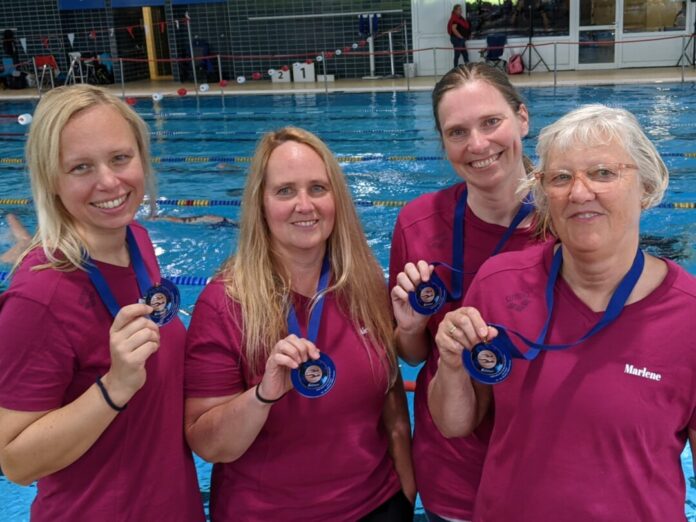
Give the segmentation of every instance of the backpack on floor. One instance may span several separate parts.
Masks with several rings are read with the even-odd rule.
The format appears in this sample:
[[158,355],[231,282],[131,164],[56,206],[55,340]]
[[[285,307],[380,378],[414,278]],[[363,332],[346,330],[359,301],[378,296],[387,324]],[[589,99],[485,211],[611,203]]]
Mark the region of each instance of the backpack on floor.
[[521,54],[513,54],[510,58],[507,64],[507,73],[512,75],[515,74],[520,74],[524,72],[524,63]]

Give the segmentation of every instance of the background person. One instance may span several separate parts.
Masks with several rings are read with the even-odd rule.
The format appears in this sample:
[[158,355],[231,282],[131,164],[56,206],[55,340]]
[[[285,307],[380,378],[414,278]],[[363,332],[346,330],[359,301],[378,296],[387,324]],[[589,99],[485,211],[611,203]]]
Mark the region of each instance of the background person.
[[[427,408],[428,385],[437,368],[439,354],[434,340],[438,325],[445,313],[455,308],[457,303],[446,303],[438,313],[429,317],[413,312],[406,295],[422,281],[429,281],[432,270],[427,263],[438,261],[453,264],[455,210],[466,192],[463,242],[460,257],[464,271],[462,293],[467,289],[480,265],[493,253],[521,208],[521,200],[516,194],[517,184],[531,164],[523,155],[522,140],[529,130],[529,115],[520,95],[501,71],[481,63],[454,68],[438,82],[433,92],[433,110],[436,126],[448,159],[462,182],[434,193],[424,195],[409,203],[399,214],[393,234],[389,273],[394,313],[397,323],[396,336],[400,356],[410,364],[425,363],[418,376],[414,405],[415,425],[413,456],[418,488],[429,520],[470,520],[487,445],[490,422],[485,420],[475,436],[452,440],[445,439],[433,423]],[[534,241],[533,219],[529,216],[513,230],[501,250],[518,250]],[[452,289],[450,275],[442,270],[441,275],[448,288]]]
[[[684,520],[685,483],[680,458],[687,439],[696,444],[696,348],[692,328],[696,299],[696,279],[674,263],[645,254],[644,267],[636,264],[641,212],[660,203],[668,182],[667,168],[633,116],[625,110],[592,104],[575,110],[541,131],[538,142],[539,172],[529,178],[522,190],[531,188],[546,231],[552,230],[561,241],[491,258],[480,270],[465,299],[466,306],[446,315],[435,338],[442,358],[429,395],[432,417],[449,437],[469,434],[494,403],[495,424],[476,503],[475,520],[557,520],[561,521]],[[543,352],[533,361],[514,360],[508,380],[491,387],[473,383],[462,366],[462,352],[486,338],[493,339],[499,332],[486,324],[496,322],[537,340],[548,312],[544,288],[551,288],[554,303],[545,343],[562,344],[577,341],[596,324],[610,306],[621,313],[612,323],[580,344],[564,350]],[[619,285],[626,294],[626,304],[608,304]],[[525,307],[509,308],[508,296],[526,295]],[[557,280],[550,276],[552,263],[562,262]],[[636,275],[637,282],[624,288],[626,279]]]
[[[152,199],[153,176],[149,163],[149,132],[145,123],[125,104],[110,93],[89,85],[56,88],[44,95],[35,112],[27,144],[27,157],[39,230],[16,268],[10,287],[0,298],[0,464],[7,478],[24,486],[38,479],[38,493],[31,510],[31,521],[115,519],[125,521],[159,520],[202,521],[204,517],[192,456],[183,437],[183,355],[186,329],[178,319],[159,329],[148,317],[153,308],[137,302],[144,292],[137,283],[131,255],[135,247],[141,252],[147,274],[156,282],[160,276],[155,254],[145,229],[132,221],[147,191]],[[107,288],[98,291],[90,280],[86,255],[102,276]],[[108,293],[116,302],[115,318],[100,297]],[[129,227],[137,247],[126,245]]]
[[[186,368],[186,435],[193,449],[205,459],[214,463],[211,492],[212,520],[274,520],[280,515],[285,521],[326,520],[411,521],[415,492],[410,461],[410,425],[393,345],[392,319],[381,269],[369,249],[340,167],[324,143],[306,130],[288,127],[264,136],[256,149],[244,193],[237,254],[224,264],[217,278],[205,288],[196,305],[188,334]],[[321,349],[336,365],[336,383],[325,396],[311,400],[291,390],[290,372],[302,363],[319,357]],[[318,284],[326,255],[330,279],[323,295],[324,305],[316,341],[288,334],[287,317],[291,306],[304,330],[318,297]]]
[[454,54],[453,67],[457,67],[460,55],[465,65],[469,61],[468,54],[466,47],[466,40],[470,38],[471,32],[470,22],[466,19],[462,17],[462,4],[455,4],[452,10],[450,18],[447,25],[447,31],[454,49]]

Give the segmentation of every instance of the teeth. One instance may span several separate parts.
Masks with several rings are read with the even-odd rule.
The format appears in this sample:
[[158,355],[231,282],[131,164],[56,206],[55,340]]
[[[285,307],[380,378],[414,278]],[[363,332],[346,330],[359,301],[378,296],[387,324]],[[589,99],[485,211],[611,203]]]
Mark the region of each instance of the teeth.
[[599,214],[592,212],[587,212],[585,213],[576,214],[576,217],[583,219],[591,218]]
[[98,208],[105,209],[110,209],[115,208],[121,205],[127,198],[127,194],[117,199],[107,201],[91,203]]
[[499,156],[499,154],[488,158],[484,160],[475,161],[471,162],[471,165],[475,168],[484,168],[492,164]]
[[308,227],[312,226],[318,222],[318,220],[313,220],[309,221],[304,221],[296,222],[293,224],[302,227]]

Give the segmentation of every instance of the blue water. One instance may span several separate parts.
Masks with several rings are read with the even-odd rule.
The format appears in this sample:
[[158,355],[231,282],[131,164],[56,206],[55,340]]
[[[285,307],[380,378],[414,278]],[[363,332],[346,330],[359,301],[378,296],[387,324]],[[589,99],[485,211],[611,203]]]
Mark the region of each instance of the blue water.
[[[150,125],[160,197],[170,200],[186,199],[223,201],[238,200],[256,140],[266,131],[289,124],[305,127],[321,136],[340,158],[355,199],[364,203],[358,209],[369,242],[386,273],[392,228],[400,208],[381,204],[409,200],[421,194],[450,185],[458,180],[444,157],[432,120],[429,93],[387,93],[237,97],[167,98],[156,104],[148,99],[140,99],[136,107]],[[541,128],[577,105],[594,101],[625,108],[635,113],[664,157],[672,175],[666,201],[696,203],[696,87],[692,84],[646,85],[523,89],[532,117],[530,134],[524,143],[527,154],[533,156],[536,136]],[[209,277],[234,249],[238,235],[235,228],[148,221],[146,225],[150,231],[164,275]],[[648,250],[672,257],[696,275],[696,210],[660,208],[645,213],[641,227]],[[0,108],[0,198],[27,198],[31,195],[24,165],[14,161],[22,157],[26,128],[3,116],[33,112],[34,102],[1,103]],[[36,488],[19,488],[0,477],[0,520],[11,522],[28,520],[28,509]],[[239,208],[233,205],[201,207],[161,205],[159,213],[184,216],[215,213],[236,220]],[[685,451],[682,460],[687,481],[686,513],[689,520],[696,521],[696,488],[690,452]],[[9,210],[17,214],[30,227],[36,226],[31,207],[0,204],[0,218]],[[181,285],[183,309],[191,310],[201,286]],[[201,490],[209,492],[209,465],[198,461]],[[8,247],[11,240],[4,219],[0,219],[0,251]],[[415,380],[416,370],[405,366],[402,370],[406,379]]]

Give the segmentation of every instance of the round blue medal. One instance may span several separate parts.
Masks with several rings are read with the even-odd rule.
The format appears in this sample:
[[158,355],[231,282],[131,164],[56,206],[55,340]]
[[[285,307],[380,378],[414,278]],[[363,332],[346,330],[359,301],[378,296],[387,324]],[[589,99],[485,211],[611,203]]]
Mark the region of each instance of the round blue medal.
[[446,288],[440,279],[434,273],[428,282],[423,282],[419,284],[414,292],[409,292],[409,302],[412,308],[418,313],[422,315],[434,315],[443,305],[447,299],[447,292]]
[[159,326],[163,326],[170,322],[178,313],[180,305],[180,296],[179,291],[175,284],[166,279],[162,278],[159,284],[152,287],[145,293],[144,300],[145,304],[151,305],[154,309],[149,318]]
[[336,366],[328,355],[321,353],[319,359],[315,360],[309,360],[299,366],[301,367],[291,370],[291,380],[294,387],[298,393],[307,398],[317,398],[322,396],[329,392],[335,383],[336,377]]
[[489,342],[477,344],[471,351],[465,351],[462,356],[465,367],[472,378],[484,384],[496,384],[506,379],[510,372],[512,364],[512,358],[504,342],[498,342],[498,337]]

